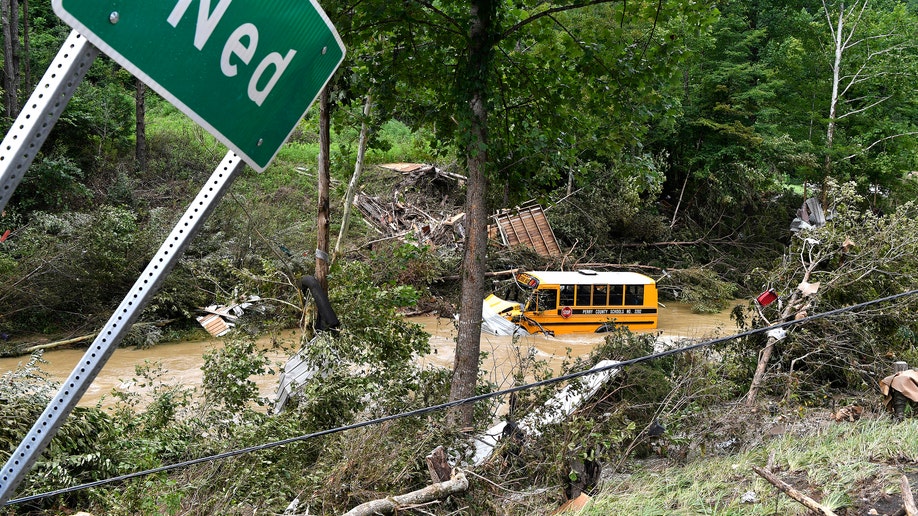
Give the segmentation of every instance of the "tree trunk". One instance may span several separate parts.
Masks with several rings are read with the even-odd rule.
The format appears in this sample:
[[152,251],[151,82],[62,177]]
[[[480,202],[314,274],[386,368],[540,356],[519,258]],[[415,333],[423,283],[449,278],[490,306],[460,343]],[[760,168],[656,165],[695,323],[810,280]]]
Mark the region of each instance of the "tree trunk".
[[19,69],[20,53],[18,27],[19,23],[18,8],[18,0],[0,0],[0,13],[4,43],[4,77],[3,86],[4,92],[5,114],[9,120],[15,120],[20,110],[18,96],[20,81]]
[[[469,35],[470,47],[463,91],[467,93],[469,112],[469,139],[466,146],[466,156],[469,176],[467,187],[465,210],[466,237],[461,270],[462,282],[457,340],[453,374],[450,392],[450,401],[474,396],[476,390],[480,349],[480,338],[487,245],[487,211],[486,207],[487,177],[485,169],[487,165],[487,79],[489,74],[494,42],[493,30],[497,3],[491,0],[472,0],[471,9],[472,20]],[[449,416],[450,423],[464,427],[471,426],[474,420],[474,405],[468,404],[451,409]]]
[[330,178],[330,92],[327,85],[320,94],[319,99],[320,110],[319,115],[319,143],[318,166],[317,172],[318,178],[317,240],[316,255],[316,266],[315,277],[323,291],[327,294],[328,290],[327,276],[329,267],[328,259],[330,218],[330,204],[329,200]]
[[368,93],[363,112],[363,119],[358,144],[358,152],[353,175],[349,183],[344,204],[341,226],[334,250],[334,257],[337,258],[340,252],[342,243],[346,235],[348,229],[351,210],[355,193],[364,164],[364,160],[368,137],[368,119],[372,104],[372,97]]
[[136,120],[135,127],[135,158],[138,164],[138,169],[142,172],[146,171],[147,165],[147,144],[145,132],[146,125],[145,122],[145,98],[146,86],[140,79],[136,80],[135,99]]
[[773,337],[768,337],[767,341],[758,358],[757,367],[747,395],[746,404],[749,407],[754,406],[759,391],[764,380],[765,372],[777,340]]
[[834,57],[832,69],[833,74],[832,85],[826,142],[827,148],[831,148],[833,143],[836,126],[837,108],[839,97],[839,88],[841,79],[840,74],[841,63],[843,55],[844,45],[843,37],[844,19],[844,4],[841,4],[837,26],[834,32]]
[[839,87],[841,79],[840,70],[844,47],[843,31],[844,25],[844,2],[840,7],[837,26],[834,32],[834,39],[835,51],[832,69],[833,74],[832,85],[832,89],[826,138],[826,146],[825,169],[821,200],[823,205],[826,206],[826,198],[828,186],[828,179],[830,176],[832,167],[831,160],[831,151],[833,144],[837,121],[837,112],[840,93],[839,92]]
[[29,9],[28,0],[22,0],[22,36],[23,50],[22,55],[23,75],[25,82],[23,86],[24,91],[29,92],[33,91],[32,84],[30,60],[31,53],[30,38]]
[[413,505],[419,505],[447,497],[453,494],[467,490],[470,485],[463,471],[458,471],[450,480],[429,486],[413,492],[389,497],[364,503],[347,512],[344,516],[368,516],[393,513],[397,511],[402,507],[409,507]]
[[[756,369],[747,395],[746,404],[747,407],[754,407],[758,393],[763,383],[766,370],[775,346],[779,339],[769,336],[764,347],[759,355]],[[798,313],[800,309],[798,305],[800,298],[796,290],[791,296],[781,313],[779,322],[785,322]],[[804,277],[804,282],[810,278],[809,271]]]

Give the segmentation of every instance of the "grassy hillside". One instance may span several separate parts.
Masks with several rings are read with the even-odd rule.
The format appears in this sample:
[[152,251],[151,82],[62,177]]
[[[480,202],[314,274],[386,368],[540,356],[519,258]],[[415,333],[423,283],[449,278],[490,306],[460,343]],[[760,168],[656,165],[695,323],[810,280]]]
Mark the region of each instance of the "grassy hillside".
[[[640,515],[802,515],[810,513],[805,506],[793,500],[753,471],[752,466],[764,468],[769,465],[776,476],[839,515],[893,514],[902,507],[900,481],[902,474],[906,475],[914,487],[918,481],[918,424],[913,418],[898,423],[886,414],[871,411],[858,421],[835,422],[828,409],[802,409],[798,412],[781,416],[751,414],[738,407],[724,407],[721,421],[732,419],[733,424],[756,438],[736,453],[723,453],[719,446],[732,447],[736,438],[725,432],[705,453],[697,449],[695,457],[680,462],[662,458],[631,463],[623,471],[610,474],[603,483],[591,506],[582,514],[599,515],[617,514]],[[690,433],[700,429],[685,429]]]

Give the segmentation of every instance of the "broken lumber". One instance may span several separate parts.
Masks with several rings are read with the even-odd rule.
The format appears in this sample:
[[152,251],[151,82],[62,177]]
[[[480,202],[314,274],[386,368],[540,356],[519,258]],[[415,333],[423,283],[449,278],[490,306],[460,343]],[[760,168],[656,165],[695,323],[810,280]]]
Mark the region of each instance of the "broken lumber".
[[814,500],[790,485],[781,480],[771,473],[757,466],[752,466],[753,471],[775,486],[783,492],[798,502],[810,509],[826,516],[837,516],[837,514]]
[[918,506],[917,506],[912,492],[910,488],[910,484],[907,476],[903,474],[901,477],[901,484],[902,496],[905,512],[907,516],[918,516]]
[[447,481],[431,485],[419,490],[404,494],[371,501],[361,504],[347,512],[344,516],[367,516],[392,513],[402,507],[421,504],[448,497],[449,495],[468,490],[469,483],[463,471],[457,469],[451,479]]
[[448,480],[451,476],[451,468],[449,464],[446,452],[444,446],[439,446],[426,456],[426,460],[429,472],[433,483],[440,483]]

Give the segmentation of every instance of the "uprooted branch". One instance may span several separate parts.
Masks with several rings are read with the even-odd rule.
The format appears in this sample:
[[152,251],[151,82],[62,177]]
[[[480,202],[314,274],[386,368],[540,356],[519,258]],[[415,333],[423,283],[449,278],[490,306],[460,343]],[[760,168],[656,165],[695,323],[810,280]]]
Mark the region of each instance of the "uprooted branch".
[[838,516],[834,512],[804,494],[790,485],[779,479],[771,473],[757,466],[752,466],[753,471],[775,486],[790,497],[802,504],[811,510],[827,516]]
[[413,505],[417,505],[444,498],[452,494],[468,490],[469,483],[464,473],[460,470],[456,470],[451,479],[444,482],[433,484],[422,489],[405,494],[393,496],[364,503],[347,512],[344,516],[367,516],[379,514],[389,514],[400,508]]

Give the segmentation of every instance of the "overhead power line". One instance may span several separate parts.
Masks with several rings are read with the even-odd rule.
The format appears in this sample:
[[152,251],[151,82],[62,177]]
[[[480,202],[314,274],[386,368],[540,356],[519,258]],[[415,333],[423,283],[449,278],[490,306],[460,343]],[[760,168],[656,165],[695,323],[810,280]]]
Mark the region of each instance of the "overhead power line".
[[517,392],[559,383],[632,365],[723,343],[734,340],[848,312],[918,294],[918,288],[906,292],[872,300],[794,320],[697,343],[615,363],[608,366],[580,371],[548,379],[470,397],[352,424],[217,454],[88,483],[11,500],[2,505],[5,506],[19,504],[105,485],[200,464],[224,459],[355,429],[372,426],[399,419],[422,415]]

